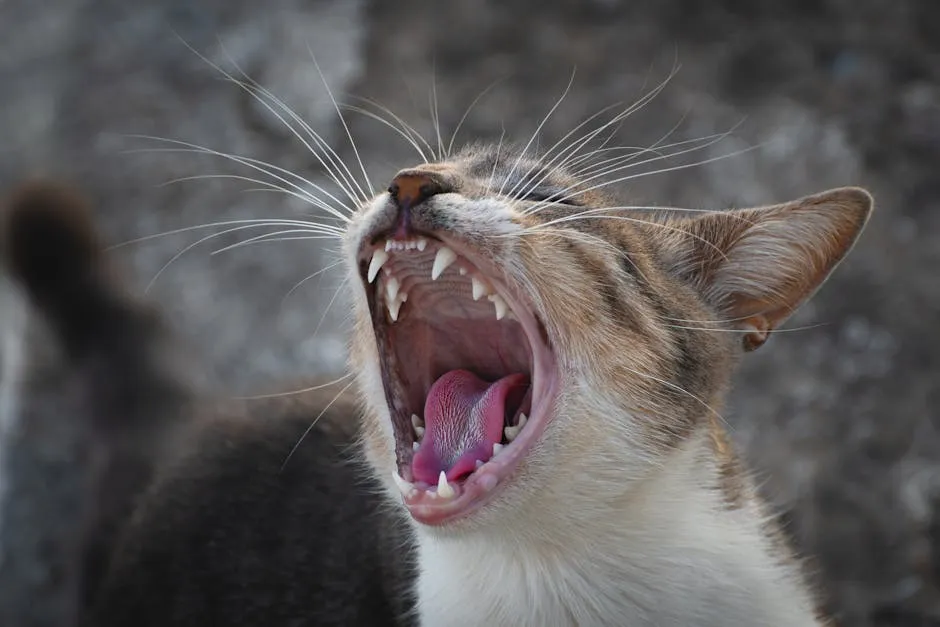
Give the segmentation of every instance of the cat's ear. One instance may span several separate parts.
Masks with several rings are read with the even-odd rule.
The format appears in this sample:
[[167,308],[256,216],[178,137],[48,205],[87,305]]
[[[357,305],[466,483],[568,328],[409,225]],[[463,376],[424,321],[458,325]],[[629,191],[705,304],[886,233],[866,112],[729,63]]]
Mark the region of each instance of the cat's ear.
[[763,344],[770,332],[781,324],[818,289],[849,251],[861,232],[872,210],[873,200],[869,193],[859,188],[840,188],[779,205],[721,212],[709,212],[686,218],[667,219],[669,229],[659,232],[662,251],[671,271],[695,285],[710,303],[717,307],[724,318],[743,331],[745,350],[752,350]]

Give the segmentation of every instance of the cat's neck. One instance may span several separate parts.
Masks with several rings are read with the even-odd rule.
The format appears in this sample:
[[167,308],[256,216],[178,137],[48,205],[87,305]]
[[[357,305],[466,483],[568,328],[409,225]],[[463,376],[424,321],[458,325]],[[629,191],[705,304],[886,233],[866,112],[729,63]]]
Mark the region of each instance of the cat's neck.
[[775,543],[756,499],[747,494],[733,507],[717,488],[719,471],[704,436],[693,440],[666,466],[602,516],[591,519],[580,518],[578,512],[556,512],[553,521],[568,520],[568,528],[539,526],[539,534],[485,533],[446,538],[419,529],[419,562],[418,602],[422,625],[510,625],[525,626],[614,625],[635,627],[653,625],[815,627],[821,623],[815,618],[811,596],[800,581],[797,564]]

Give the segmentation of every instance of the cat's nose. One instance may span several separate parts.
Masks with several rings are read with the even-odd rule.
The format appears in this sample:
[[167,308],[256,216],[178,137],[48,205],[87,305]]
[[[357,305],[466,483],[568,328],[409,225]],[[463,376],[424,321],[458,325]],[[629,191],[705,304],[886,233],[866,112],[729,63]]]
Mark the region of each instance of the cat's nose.
[[446,192],[444,185],[433,174],[411,171],[400,172],[394,177],[388,188],[388,193],[398,212],[394,229],[397,236],[405,237],[410,234],[412,227],[412,210],[432,196]]
[[429,198],[444,191],[442,184],[430,175],[425,173],[403,172],[395,176],[389,186],[388,191],[393,202],[402,210],[407,210],[423,202]]

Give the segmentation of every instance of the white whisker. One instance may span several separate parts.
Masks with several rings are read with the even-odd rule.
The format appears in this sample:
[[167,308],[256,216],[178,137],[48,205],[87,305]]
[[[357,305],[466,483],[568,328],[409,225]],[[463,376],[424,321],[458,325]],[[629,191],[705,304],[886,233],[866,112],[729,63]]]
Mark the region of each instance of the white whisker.
[[261,400],[265,399],[276,398],[315,391],[333,386],[346,380],[353,376],[353,373],[347,373],[342,376],[332,381],[300,389],[285,392],[264,394],[258,395],[239,397],[230,397],[234,400]]
[[[328,144],[305,122],[284,103],[270,92],[248,76],[227,52],[223,43],[219,41],[220,46],[228,59],[238,71],[249,83],[237,79],[228,72],[197,51],[180,37],[183,44],[194,54],[209,66],[218,72],[224,77],[250,95],[273,115],[295,136],[326,170],[333,182],[338,185],[355,205],[367,199],[364,193],[361,199],[355,195],[351,187],[346,187],[349,181],[338,168],[336,172],[324,161],[320,153],[308,143],[306,139],[300,135],[294,127],[289,123],[265,100],[258,95],[258,91],[274,102],[293,119],[300,123],[302,127],[319,147],[325,149],[325,153],[334,166],[338,162],[345,169],[345,165]],[[345,181],[340,181],[341,176]]]
[[[347,123],[338,104],[312,51],[308,44],[308,51],[315,66],[337,114],[344,129],[361,171],[367,186],[373,194],[375,189],[370,180],[363,163],[359,152]],[[365,194],[367,199],[371,194]]]
[[317,199],[318,202],[311,202],[315,197],[296,183],[289,180],[280,175],[291,176],[325,195],[349,213],[353,213],[352,209],[343,203],[328,191],[293,172],[253,158],[226,153],[188,142],[155,136],[141,135],[130,135],[129,137],[167,143],[181,148],[139,149],[131,152],[172,152],[204,154],[223,158],[248,168],[265,174],[306,196],[311,203],[345,222],[349,222],[349,218],[321,199]]
[[505,79],[498,79],[492,82],[473,99],[463,114],[455,128],[450,139],[445,156],[451,158],[454,142],[463,124],[477,103],[500,82]]
[[332,406],[355,382],[350,382],[327,404],[323,408],[317,416],[311,423],[301,436],[296,444],[292,448],[285,459],[280,470],[283,471],[290,459],[319,420]]
[[507,181],[511,180],[512,176],[522,159],[538,136],[542,129],[554,113],[560,106],[569,92],[573,83],[575,76],[575,71],[573,68],[571,76],[567,85],[560,97],[559,97],[545,116],[540,122],[534,131],[532,136],[519,154],[516,160],[499,189],[498,193],[502,195]]

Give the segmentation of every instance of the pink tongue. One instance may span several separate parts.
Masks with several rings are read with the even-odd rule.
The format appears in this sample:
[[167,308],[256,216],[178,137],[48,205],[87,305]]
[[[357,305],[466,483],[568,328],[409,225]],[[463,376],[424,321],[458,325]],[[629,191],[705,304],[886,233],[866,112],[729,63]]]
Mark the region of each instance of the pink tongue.
[[474,472],[477,459],[486,462],[492,455],[493,444],[502,441],[507,399],[514,390],[521,391],[529,384],[527,375],[519,373],[506,376],[493,383],[487,383],[469,371],[453,370],[440,377],[432,386],[427,397],[424,411],[425,433],[418,450],[413,457],[412,465],[413,479],[433,485],[437,484],[440,472],[444,470],[449,481]]

